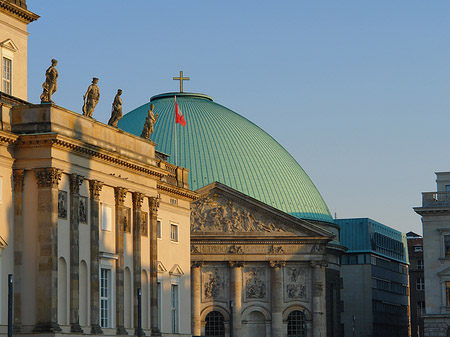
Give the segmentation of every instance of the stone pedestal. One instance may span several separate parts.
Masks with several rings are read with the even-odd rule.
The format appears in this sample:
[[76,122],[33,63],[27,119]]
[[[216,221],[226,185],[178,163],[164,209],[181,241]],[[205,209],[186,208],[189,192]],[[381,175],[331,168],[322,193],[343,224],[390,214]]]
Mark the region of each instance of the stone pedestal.
[[271,273],[271,306],[272,322],[271,337],[283,337],[283,323],[282,319],[283,301],[283,291],[282,272],[285,262],[275,261],[270,261]]
[[[142,205],[144,197],[144,194],[137,192],[132,193],[133,201],[133,212],[134,216],[133,231],[133,269],[134,275],[133,279],[134,283],[134,294],[133,298],[135,335],[138,336],[139,335],[138,324],[138,296],[137,291],[142,287],[141,280],[141,245],[142,225],[141,221]],[[140,330],[141,336],[145,336],[145,335],[142,329]]]
[[231,285],[230,290],[231,294],[231,298],[233,305],[233,310],[232,314],[233,322],[233,336],[241,336],[242,325],[241,320],[242,322],[241,312],[242,314],[242,268],[245,264],[242,262],[230,262],[231,272]]
[[71,332],[79,333],[83,333],[79,323],[79,205],[80,201],[79,188],[83,181],[83,177],[72,173],[70,176],[70,249],[70,320]]
[[57,231],[58,217],[58,184],[61,178],[62,171],[52,167],[48,168],[33,169],[35,174],[38,186],[38,217],[37,222],[38,226],[37,277],[37,287],[36,291],[37,297],[37,322],[33,331],[51,333],[61,331],[57,321],[57,305],[58,301],[57,297],[58,275],[58,235]]
[[192,300],[191,304],[192,326],[192,334],[195,336],[201,336],[201,316],[200,318],[201,311],[201,268],[203,264],[202,262],[193,262],[191,269],[191,296]]
[[157,197],[148,197],[149,201],[150,217],[149,221],[150,247],[150,292],[151,324],[151,336],[160,336],[161,334],[158,325],[158,297],[157,278],[158,274],[157,239],[157,215],[160,199]]
[[14,322],[13,320],[15,334],[23,331],[22,324],[22,279],[23,257],[23,188],[24,170],[13,170],[14,196]]
[[313,322],[313,337],[326,337],[326,317],[325,294],[325,269],[326,263],[322,262],[317,262],[313,261],[311,264],[313,270],[312,273],[312,300]]
[[95,180],[89,180],[90,198],[90,272],[90,310],[91,334],[95,335],[98,334],[102,334],[103,332],[100,326],[99,313],[100,307],[99,303],[100,297],[99,290],[100,292],[99,275],[99,239],[100,217],[100,192],[103,186],[102,182]]
[[124,326],[124,250],[124,229],[125,225],[123,216],[125,208],[124,204],[127,192],[127,189],[120,187],[115,187],[115,215],[116,223],[115,221],[116,245],[116,253],[118,257],[116,267],[116,320],[117,334],[124,335],[128,334]]

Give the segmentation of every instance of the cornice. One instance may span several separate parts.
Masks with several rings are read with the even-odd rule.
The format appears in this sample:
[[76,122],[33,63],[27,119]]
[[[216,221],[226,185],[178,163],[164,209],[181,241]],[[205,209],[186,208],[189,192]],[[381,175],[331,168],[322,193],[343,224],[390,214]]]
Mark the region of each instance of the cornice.
[[18,138],[18,136],[9,132],[1,131],[0,129],[0,144],[3,145],[9,145],[15,143]]
[[422,216],[425,215],[445,215],[450,214],[450,207],[416,207],[412,209],[417,213]]
[[219,245],[242,244],[264,245],[279,244],[285,245],[308,244],[322,244],[326,245],[329,240],[321,238],[300,238],[296,237],[290,238],[266,238],[262,237],[256,238],[248,238],[250,237],[242,238],[203,238],[193,237],[192,234],[190,240],[191,244],[202,245]]
[[21,135],[16,143],[18,148],[29,148],[52,147],[68,150],[85,156],[91,158],[95,158],[102,161],[112,163],[130,170],[161,178],[168,174],[165,170],[155,167],[151,167],[144,165],[129,158],[125,158],[96,146],[76,140],[54,133],[48,133],[46,134],[37,134]]
[[40,16],[34,13],[14,4],[4,1],[0,1],[0,9],[3,9],[16,18],[28,24],[29,23],[38,19]]
[[158,181],[157,184],[157,188],[159,192],[166,194],[172,195],[178,197],[182,197],[189,200],[193,201],[197,199],[198,198],[198,194],[196,192],[183,188],[172,185],[164,182]]

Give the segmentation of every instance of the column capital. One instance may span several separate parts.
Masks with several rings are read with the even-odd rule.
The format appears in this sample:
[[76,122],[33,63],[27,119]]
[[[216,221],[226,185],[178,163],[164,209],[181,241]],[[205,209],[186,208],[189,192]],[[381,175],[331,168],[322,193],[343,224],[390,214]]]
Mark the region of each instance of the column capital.
[[324,260],[319,260],[321,261],[312,261],[310,262],[311,266],[311,267],[315,268],[326,267],[328,266],[328,262]]
[[75,194],[79,194],[79,189],[84,179],[84,177],[80,175],[74,174],[70,174],[70,189],[71,193]]
[[22,169],[14,169],[13,172],[14,192],[20,192],[24,189],[23,188],[24,170]]
[[123,205],[125,201],[126,195],[128,191],[128,189],[121,187],[114,187],[115,195],[116,204],[121,205]]
[[44,188],[48,187],[53,188],[57,188],[62,175],[62,170],[53,167],[50,167],[46,168],[38,168],[34,169],[34,173],[37,180],[38,187],[40,188]]
[[143,193],[139,192],[134,192],[132,193],[132,197],[133,207],[136,209],[141,209],[142,207],[143,201],[145,196]]
[[285,266],[286,265],[286,261],[270,261],[269,264],[271,268],[280,268]]
[[242,261],[229,261],[229,264],[231,268],[239,268],[244,267],[244,262]]
[[98,200],[100,196],[100,191],[101,191],[104,183],[97,180],[89,180],[89,186],[91,198],[96,199]]
[[151,212],[157,212],[158,209],[160,205],[160,201],[161,199],[159,195],[155,197],[149,197],[149,205]]
[[191,267],[194,268],[199,268],[203,267],[205,263],[203,262],[205,261],[192,261],[191,263]]

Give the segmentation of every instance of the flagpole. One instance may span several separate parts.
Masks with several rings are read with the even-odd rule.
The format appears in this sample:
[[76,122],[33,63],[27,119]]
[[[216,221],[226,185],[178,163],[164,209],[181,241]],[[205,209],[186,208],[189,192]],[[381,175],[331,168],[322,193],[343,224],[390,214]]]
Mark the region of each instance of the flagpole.
[[[174,126],[175,142],[175,162],[176,166],[178,166],[177,161],[177,139],[176,124],[177,124],[176,121],[176,112],[175,115],[175,121]],[[176,104],[176,94],[175,96],[175,106]]]

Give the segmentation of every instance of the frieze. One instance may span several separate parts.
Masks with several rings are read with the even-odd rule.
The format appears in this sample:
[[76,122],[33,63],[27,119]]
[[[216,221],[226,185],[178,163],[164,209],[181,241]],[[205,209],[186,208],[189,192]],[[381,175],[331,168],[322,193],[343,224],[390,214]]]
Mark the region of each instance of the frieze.
[[252,301],[256,300],[259,301],[263,301],[266,299],[267,291],[267,276],[265,267],[246,267],[243,274],[244,280],[244,301]]
[[309,278],[309,268],[307,265],[293,264],[288,264],[284,269],[284,286],[284,297],[285,301],[306,300],[308,297],[307,290],[308,292],[307,286]]
[[284,254],[285,252],[282,246],[275,246],[273,245],[268,248],[268,253],[271,254]]
[[279,255],[294,255],[309,254],[311,248],[307,245],[283,245],[285,246],[259,244],[243,245],[235,244],[231,245],[223,244],[217,244],[215,245],[210,244],[206,245],[191,245],[191,253],[198,254],[248,254]]
[[233,245],[229,247],[228,252],[231,254],[243,254],[244,252],[242,248],[242,246],[239,246]]
[[226,280],[226,269],[223,267],[209,267],[205,268],[202,268],[202,302],[215,301],[225,301],[226,297],[226,290],[225,286]]
[[214,199],[210,198],[201,199],[194,202],[191,207],[191,230],[195,232],[203,232],[207,231],[232,233],[239,232],[285,232],[285,230],[276,226],[272,220],[263,221],[250,212],[246,209],[220,196],[216,196]]

